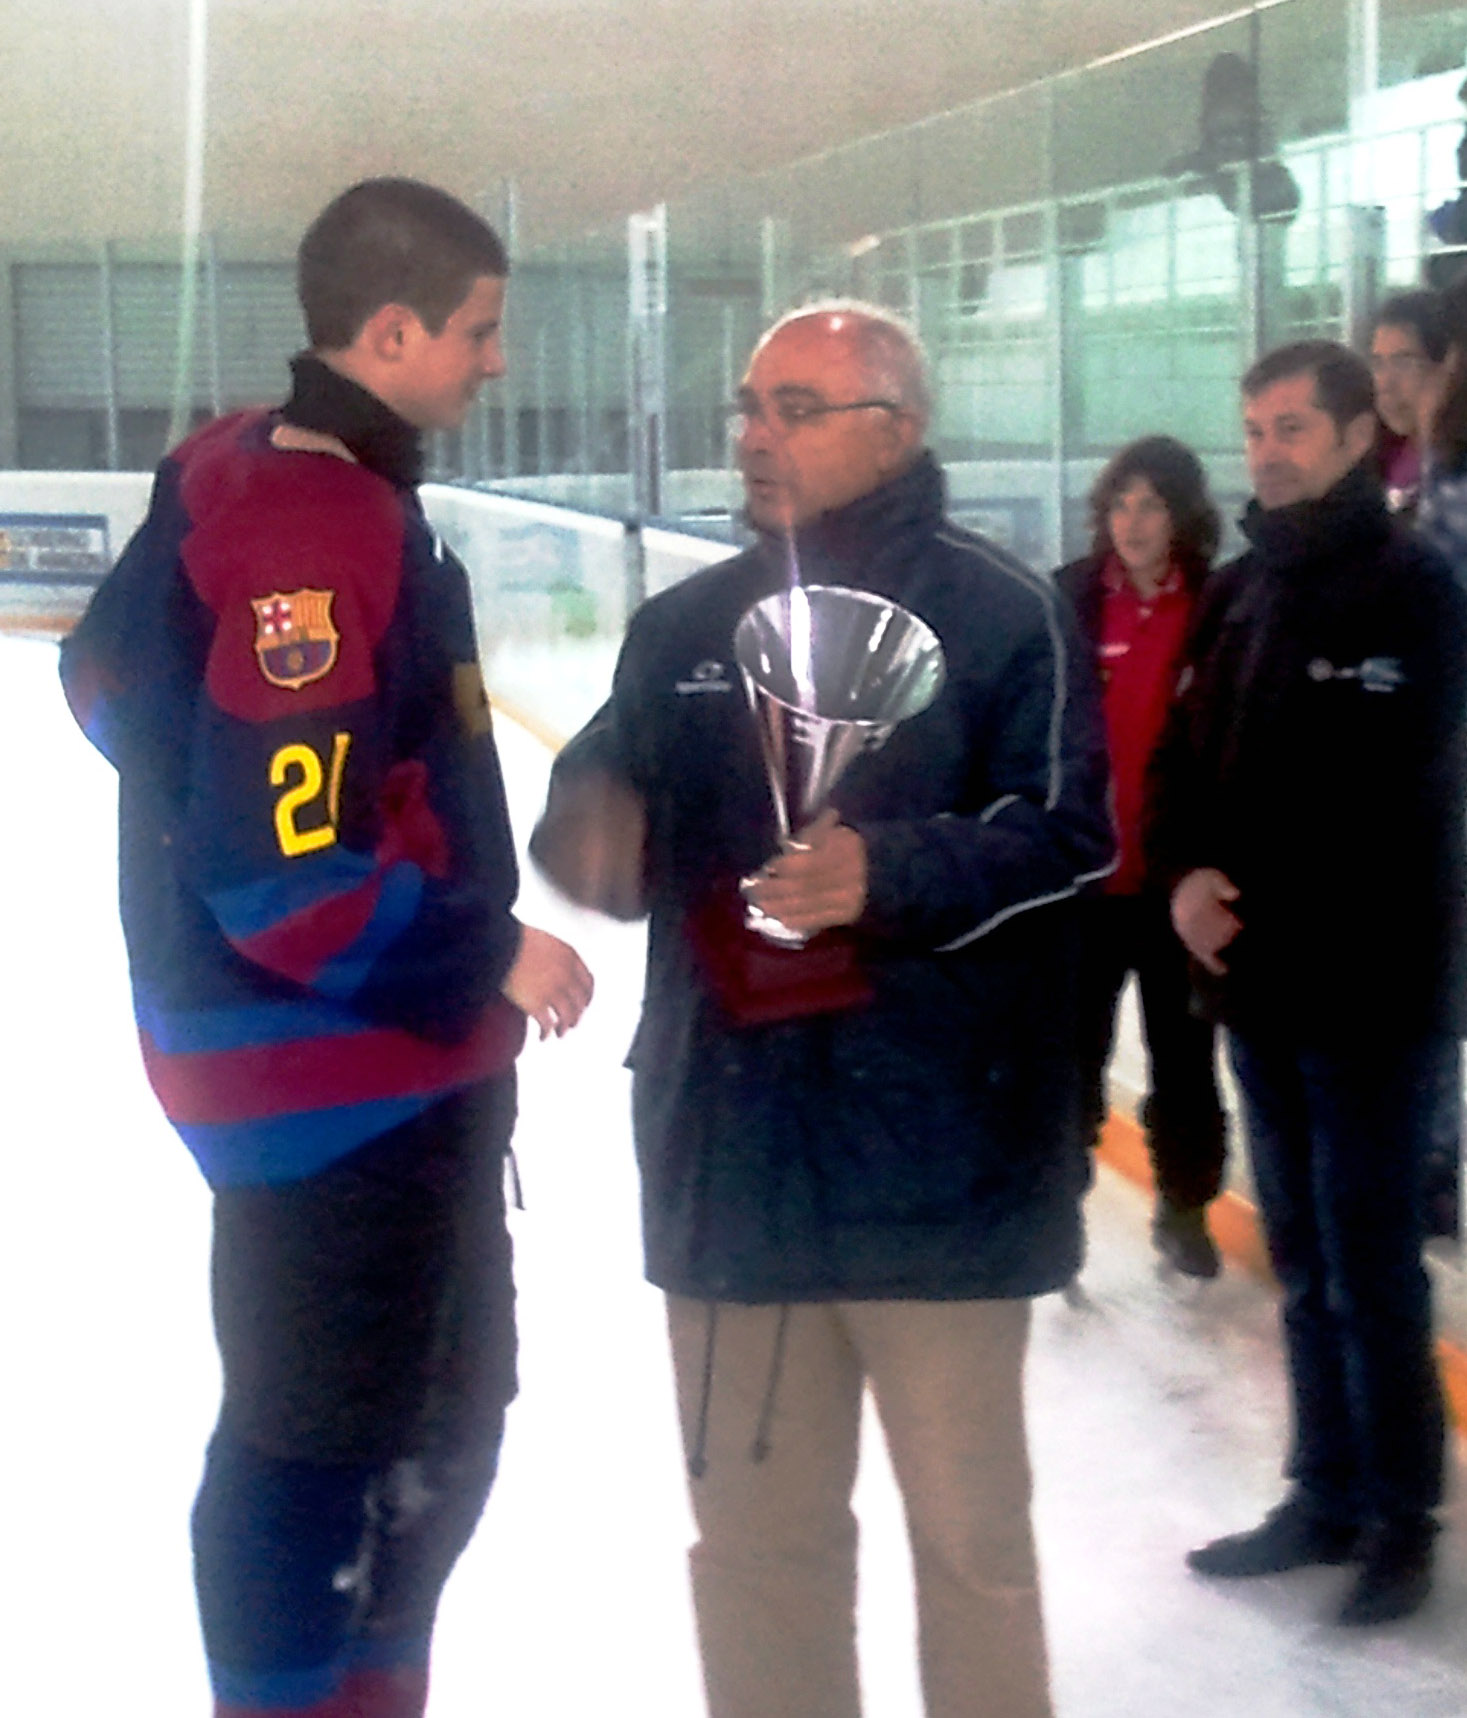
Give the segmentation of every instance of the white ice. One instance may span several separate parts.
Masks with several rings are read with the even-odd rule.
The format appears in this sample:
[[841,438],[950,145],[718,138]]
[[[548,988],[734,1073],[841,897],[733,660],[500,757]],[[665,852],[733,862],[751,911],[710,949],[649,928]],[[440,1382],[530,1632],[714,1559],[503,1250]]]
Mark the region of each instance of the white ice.
[[[5,1311],[3,1710],[20,1718],[206,1718],[208,1700],[190,1587],[187,1518],[218,1386],[206,1302],[209,1199],[186,1154],[158,1113],[137,1061],[115,904],[115,791],[110,771],[72,728],[56,686],[54,645],[0,637],[0,709],[6,806],[0,855],[5,1200],[0,1295]],[[1038,1305],[1029,1391],[1039,1533],[1059,1718],[1462,1718],[1467,1712],[1467,1525],[1449,1509],[1437,1593],[1420,1618],[1373,1634],[1346,1635],[1322,1622],[1346,1577],[1330,1569],[1226,1588],[1189,1577],[1180,1558],[1189,1544],[1251,1522],[1278,1496],[1286,1411],[1271,1299],[1234,1269],[1210,1287],[1157,1279],[1140,1195],[1102,1175],[1088,1209],[1091,1249],[1078,1305],[1055,1296]],[[623,1055],[639,991],[640,935],[567,909],[527,873],[522,914],[577,941],[598,975],[599,998],[580,1031],[525,1054],[518,1150],[528,1208],[516,1218],[523,1377],[494,1497],[444,1600],[430,1718],[699,1717],[701,1702],[683,1560],[690,1534],[657,1294],[642,1282]],[[908,1574],[898,1503],[877,1437],[869,1437],[863,1462],[861,1643],[868,1718],[918,1718]],[[501,747],[522,837],[542,794],[547,755],[528,735],[501,720]]]

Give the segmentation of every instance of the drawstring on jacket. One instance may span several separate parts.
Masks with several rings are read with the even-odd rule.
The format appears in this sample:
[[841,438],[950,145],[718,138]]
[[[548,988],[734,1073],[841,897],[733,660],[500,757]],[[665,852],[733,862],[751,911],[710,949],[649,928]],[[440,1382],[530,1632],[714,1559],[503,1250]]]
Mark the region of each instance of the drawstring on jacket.
[[[707,1450],[718,1319],[718,1303],[710,1300],[706,1305],[707,1319],[699,1404],[687,1466],[691,1478],[701,1479],[707,1471]],[[760,1463],[772,1452],[772,1426],[778,1389],[782,1376],[790,1311],[788,1304],[782,1304],[779,1309],[769,1370],[750,1452],[751,1462]]]
[[790,1308],[786,1303],[780,1307],[769,1373],[751,1452],[751,1460],[756,1463],[762,1462],[772,1450],[771,1432],[777,1389],[781,1378]]
[[688,1460],[688,1472],[695,1479],[702,1478],[706,1471],[706,1454],[718,1313],[718,1303],[711,1300],[707,1303],[704,1358],[698,1414],[692,1448]]

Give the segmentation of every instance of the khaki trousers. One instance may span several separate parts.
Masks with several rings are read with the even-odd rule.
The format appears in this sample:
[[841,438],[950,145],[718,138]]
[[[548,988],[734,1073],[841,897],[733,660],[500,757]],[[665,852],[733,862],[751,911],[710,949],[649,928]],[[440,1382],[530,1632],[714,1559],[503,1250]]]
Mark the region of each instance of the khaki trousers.
[[1023,1420],[1022,1373],[1030,1319],[1027,1301],[873,1301],[750,1307],[667,1298],[684,1448],[702,1473],[689,1482],[699,1537],[689,1556],[710,1718],[860,1718],[855,1632],[857,1526],[852,1509],[863,1389],[870,1386],[905,1506],[916,1577],[920,1666],[928,1718],[1052,1718],[1030,1512],[1030,1477]]

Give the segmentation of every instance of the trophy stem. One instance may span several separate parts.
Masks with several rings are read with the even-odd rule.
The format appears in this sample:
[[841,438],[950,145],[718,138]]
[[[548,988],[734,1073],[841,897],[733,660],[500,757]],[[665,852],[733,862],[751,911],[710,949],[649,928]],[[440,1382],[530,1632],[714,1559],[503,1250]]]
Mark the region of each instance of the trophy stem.
[[[945,671],[941,643],[925,622],[888,599],[870,592],[800,583],[792,538],[789,545],[791,579],[786,589],[754,605],[741,619],[734,634],[734,651],[755,720],[782,850],[790,849],[792,836],[820,814],[849,765],[863,752],[882,746],[896,726],[926,708],[941,688]],[[808,940],[748,901],[748,879],[744,882],[747,928],[786,948],[801,948]]]
[[813,639],[810,601],[800,580],[793,535],[791,532],[789,542],[791,565],[791,581],[789,589],[790,663],[795,682],[798,707],[803,711],[813,714],[817,708],[813,672]]

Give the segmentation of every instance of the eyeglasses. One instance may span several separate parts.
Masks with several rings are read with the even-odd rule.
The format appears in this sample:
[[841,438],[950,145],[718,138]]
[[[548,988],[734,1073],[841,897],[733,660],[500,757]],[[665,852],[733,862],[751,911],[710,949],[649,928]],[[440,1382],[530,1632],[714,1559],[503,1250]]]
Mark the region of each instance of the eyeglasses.
[[1396,353],[1383,355],[1370,355],[1369,362],[1372,374],[1377,377],[1383,376],[1404,377],[1430,366],[1432,361],[1423,354]]
[[876,398],[834,403],[801,395],[774,398],[768,408],[754,395],[742,395],[725,409],[725,414],[736,433],[741,433],[747,426],[767,423],[770,410],[784,430],[795,430],[818,422],[832,415],[869,410],[881,410],[902,416],[906,409],[897,402]]

